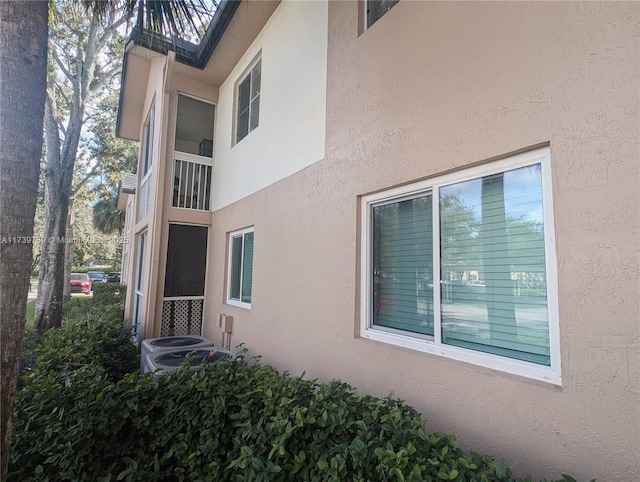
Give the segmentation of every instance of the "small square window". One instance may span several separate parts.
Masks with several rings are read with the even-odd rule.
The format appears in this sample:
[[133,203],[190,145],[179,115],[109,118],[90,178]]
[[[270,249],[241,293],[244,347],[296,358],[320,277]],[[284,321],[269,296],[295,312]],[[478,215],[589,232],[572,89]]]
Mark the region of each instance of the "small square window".
[[253,273],[254,228],[252,227],[243,230],[234,232],[230,234],[229,243],[229,254],[227,288],[227,303],[233,305],[247,308],[251,308],[252,283]]
[[236,125],[235,142],[237,143],[245,137],[259,125],[260,96],[261,82],[261,59],[257,59],[239,81],[236,88]]

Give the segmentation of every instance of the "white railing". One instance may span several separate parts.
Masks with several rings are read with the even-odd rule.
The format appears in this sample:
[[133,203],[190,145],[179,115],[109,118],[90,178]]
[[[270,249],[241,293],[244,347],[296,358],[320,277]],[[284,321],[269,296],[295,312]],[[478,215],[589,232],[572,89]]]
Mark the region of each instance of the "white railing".
[[210,191],[212,171],[211,159],[201,157],[184,153],[175,152],[173,176],[173,183],[172,188],[173,190],[172,207],[208,211],[210,208]]

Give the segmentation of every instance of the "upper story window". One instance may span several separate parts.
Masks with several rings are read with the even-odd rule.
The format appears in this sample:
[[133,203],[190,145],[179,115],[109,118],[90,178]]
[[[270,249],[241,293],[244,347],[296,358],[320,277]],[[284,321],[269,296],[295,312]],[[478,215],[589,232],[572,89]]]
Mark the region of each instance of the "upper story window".
[[142,137],[140,147],[140,165],[138,178],[140,179],[140,187],[137,197],[137,219],[138,221],[144,217],[148,210],[150,202],[150,179],[152,171],[154,133],[155,111],[155,105],[153,102],[143,126]]
[[560,380],[556,275],[548,149],[542,149],[438,178],[363,197],[363,278],[361,336],[558,384]]
[[257,58],[236,84],[236,119],[235,142],[237,143],[245,137],[259,125],[260,96],[261,82],[261,58]]
[[152,164],[152,155],[153,147],[155,107],[153,103],[150,108],[143,128],[141,145],[140,146],[140,172],[143,179],[149,174]]
[[229,244],[228,277],[227,282],[227,303],[246,308],[251,308],[252,283],[253,273],[254,229],[252,227],[246,229],[230,233]]
[[365,0],[366,10],[366,24],[367,28],[374,24],[375,22],[385,14],[394,6],[398,3],[399,0]]

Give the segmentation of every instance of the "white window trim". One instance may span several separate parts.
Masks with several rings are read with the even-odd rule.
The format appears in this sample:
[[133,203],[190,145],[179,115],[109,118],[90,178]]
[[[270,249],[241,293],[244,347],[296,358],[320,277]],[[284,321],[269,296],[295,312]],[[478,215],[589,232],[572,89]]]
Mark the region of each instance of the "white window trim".
[[[251,303],[243,302],[239,300],[231,298],[231,288],[232,266],[232,257],[233,253],[232,246],[232,242],[233,238],[242,237],[246,234],[254,231],[254,227],[252,226],[247,228],[229,233],[228,242],[228,260],[226,296],[226,304],[251,310]],[[244,238],[243,240],[243,250],[240,268],[240,285],[242,290],[242,277],[244,261]],[[242,292],[239,296],[242,297]]]
[[148,157],[149,161],[147,171],[143,173],[143,177],[140,183],[141,186],[146,183],[150,176],[153,169],[153,145],[155,134],[155,99],[151,104],[147,116],[143,125],[143,132],[142,141],[144,145],[141,151],[140,162],[140,167],[143,168]]
[[[238,126],[239,92],[239,86],[245,81],[248,76],[251,76],[254,68],[262,59],[262,51],[260,50],[240,76],[234,85],[234,101],[233,118],[232,147],[239,143],[251,134],[254,130],[258,129],[260,125],[260,121],[258,119],[258,125],[253,129],[248,131],[246,135],[241,139],[237,139]],[[261,82],[259,96],[262,101],[262,84],[263,86],[262,78],[263,76],[261,72]],[[249,109],[249,121],[250,123],[251,111],[251,107]],[[251,98],[249,100],[251,106]],[[252,79],[251,83],[253,83]]]
[[[361,284],[360,303],[361,307],[360,334],[363,338],[448,358],[557,385],[562,385],[560,357],[557,269],[554,229],[550,149],[547,147],[515,155],[503,160],[489,163],[434,178],[361,197]],[[431,192],[437,200],[439,186],[473,179],[539,163],[541,167],[545,256],[547,283],[547,302],[549,325],[550,367],[496,355],[443,344],[441,340],[441,328],[440,283],[434,283],[434,336],[426,338],[383,329],[372,325],[371,301],[372,297],[372,205],[412,195]],[[435,261],[439,259],[440,246],[439,237],[434,235],[433,250],[434,280],[440,280],[440,263]],[[439,226],[439,205],[433,202],[433,226]]]
[[[132,330],[135,328],[137,344],[141,341],[144,334],[140,329],[140,312],[144,309],[144,305],[146,286],[146,269],[145,260],[148,250],[148,229],[137,235],[136,254],[134,260],[135,264],[134,271],[134,303],[133,307],[134,311],[134,318],[132,321]],[[146,314],[142,316],[143,321],[146,320]]]
[[[146,203],[141,207],[136,205],[136,220],[139,221],[145,217],[149,211],[151,188],[150,180],[153,169],[153,145],[155,134],[155,97],[150,106],[147,116],[143,125],[141,143],[139,166],[138,172],[142,172],[145,166],[146,161],[148,160],[148,167],[146,172],[144,172],[137,191],[136,204],[141,203]],[[147,189],[145,198],[143,195],[145,186]],[[144,213],[141,214],[140,209],[144,208]]]

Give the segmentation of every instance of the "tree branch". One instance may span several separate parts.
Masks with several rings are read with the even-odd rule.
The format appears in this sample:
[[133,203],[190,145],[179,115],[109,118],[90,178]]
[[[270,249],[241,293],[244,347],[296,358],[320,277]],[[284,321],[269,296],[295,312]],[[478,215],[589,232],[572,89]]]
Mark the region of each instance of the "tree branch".
[[77,80],[65,66],[64,64],[59,57],[55,49],[52,49],[52,55],[56,63],[61,70],[64,74],[67,79],[75,86],[77,85]]
[[121,72],[121,68],[122,68],[121,64],[118,64],[102,76],[101,80],[92,85],[89,89],[89,93],[92,94],[100,90],[117,75]]
[[75,182],[75,186],[72,190],[72,194],[74,195],[93,177],[94,177],[98,170],[98,163],[96,163],[96,164],[81,180],[76,183]]
[[112,32],[125,23],[127,20],[126,16],[123,16],[118,19],[112,23],[106,26],[104,33],[99,37],[98,43],[101,47],[106,44],[106,42],[109,36],[112,35]]

